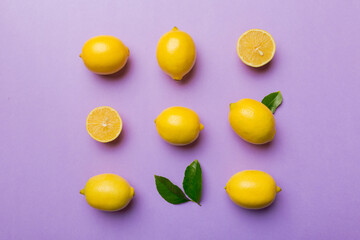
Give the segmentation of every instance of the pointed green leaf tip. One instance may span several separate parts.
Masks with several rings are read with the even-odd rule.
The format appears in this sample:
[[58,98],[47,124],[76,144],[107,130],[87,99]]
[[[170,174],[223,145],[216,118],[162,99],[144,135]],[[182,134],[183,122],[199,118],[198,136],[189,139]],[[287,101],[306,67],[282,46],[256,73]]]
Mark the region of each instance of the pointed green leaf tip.
[[155,181],[157,190],[162,197],[163,199],[172,204],[179,204],[184,203],[190,201],[179,187],[175,185],[168,179],[167,178],[155,175]]
[[283,100],[283,99],[282,95],[280,91],[276,92],[271,93],[263,98],[262,103],[269,108],[272,113],[275,113],[276,109],[280,106]]
[[199,160],[195,160],[186,168],[183,181],[183,188],[188,197],[193,201],[197,203],[201,206],[200,203],[202,188],[202,172],[201,167],[198,161]]

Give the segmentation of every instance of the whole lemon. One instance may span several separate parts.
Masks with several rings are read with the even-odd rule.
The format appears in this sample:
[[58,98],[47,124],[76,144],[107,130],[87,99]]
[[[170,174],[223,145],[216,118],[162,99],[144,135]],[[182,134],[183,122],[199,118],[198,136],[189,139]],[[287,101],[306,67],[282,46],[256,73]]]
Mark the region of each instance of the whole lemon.
[[158,63],[162,70],[176,80],[180,80],[191,70],[195,63],[196,57],[196,50],[194,42],[190,35],[183,31],[180,31],[176,26],[172,30],[164,34],[160,39],[157,46],[157,59]]
[[121,40],[113,36],[101,35],[89,39],[84,45],[82,49],[82,53],[80,55],[86,67],[91,71],[97,74],[104,75],[112,74],[118,71],[123,68],[127,61],[129,56],[129,49],[125,46]]
[[115,174],[106,173],[94,176],[88,180],[84,188],[79,192],[85,196],[87,201],[89,205],[97,209],[105,211],[117,211],[122,209],[126,207],[132,199],[134,195],[134,190],[125,179]]
[[162,111],[155,120],[156,127],[159,134],[164,140],[171,144],[180,146],[189,144],[195,141],[198,137],[200,132],[204,127],[200,122],[198,115],[192,110],[186,107],[174,106],[175,107],[170,107]]
[[275,135],[276,130],[275,127],[275,119],[271,111],[263,104],[255,100],[251,99],[242,99],[235,103],[230,104],[229,121],[232,128],[241,138],[248,142],[255,144],[263,144],[272,141]]
[[231,200],[236,204],[244,208],[251,209],[259,209],[264,208],[268,206],[273,202],[275,198],[277,193],[281,191],[281,188],[277,186],[273,178],[268,174],[262,171],[256,170],[246,170],[237,173],[230,178],[226,185],[225,189]]

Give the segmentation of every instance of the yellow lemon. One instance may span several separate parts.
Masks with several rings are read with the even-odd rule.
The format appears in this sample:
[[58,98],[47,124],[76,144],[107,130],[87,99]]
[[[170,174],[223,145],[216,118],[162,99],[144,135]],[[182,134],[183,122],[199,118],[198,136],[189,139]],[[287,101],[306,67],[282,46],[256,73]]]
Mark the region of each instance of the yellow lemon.
[[198,115],[192,110],[188,108],[176,106],[175,107],[171,107],[164,110],[159,114],[155,121],[156,127],[159,134],[164,140],[171,144],[180,146],[189,144],[195,141],[198,137],[200,132],[204,127],[200,122]]
[[263,144],[272,141],[275,135],[275,119],[271,111],[263,104],[255,100],[251,99],[243,99],[235,103],[230,104],[229,121],[232,128],[241,138],[248,142],[255,144]]
[[127,61],[129,56],[129,49],[124,45],[122,41],[115,37],[106,35],[100,35],[102,36],[97,36],[90,39],[84,44],[80,57],[82,58],[85,65],[89,70],[95,73],[103,75],[113,74],[123,68]]
[[106,143],[114,140],[120,135],[123,125],[122,120],[116,110],[110,107],[106,106],[101,106],[103,107],[98,107],[92,110],[89,114],[86,120],[86,127],[87,131],[92,138],[100,142]]
[[117,211],[122,209],[126,207],[132,199],[134,195],[134,190],[125,179],[115,174],[106,173],[94,176],[88,180],[84,188],[79,192],[85,196],[87,201],[89,205],[97,209],[105,211]]
[[268,206],[273,202],[275,198],[277,193],[281,191],[281,188],[277,186],[273,178],[268,174],[262,171],[256,170],[246,170],[237,173],[230,178],[226,185],[225,189],[231,200],[236,204],[244,208],[251,209],[259,209],[264,208]]
[[275,42],[272,36],[267,32],[263,30],[257,29],[251,29],[241,35],[238,40],[237,45],[237,51],[238,55],[243,62],[247,65],[253,67],[260,67],[266,64],[271,61],[274,56],[276,48]]
[[176,80],[181,80],[192,68],[195,63],[196,57],[196,50],[194,42],[189,34],[183,31],[180,31],[176,26],[172,30],[164,34],[160,39],[157,46],[157,59],[158,63],[162,70]]

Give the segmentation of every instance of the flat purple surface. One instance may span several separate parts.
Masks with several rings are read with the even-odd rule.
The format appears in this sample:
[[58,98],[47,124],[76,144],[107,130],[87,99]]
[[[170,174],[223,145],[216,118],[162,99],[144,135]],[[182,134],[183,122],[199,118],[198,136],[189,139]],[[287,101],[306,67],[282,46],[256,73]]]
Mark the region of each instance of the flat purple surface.
[[[287,239],[359,239],[360,195],[359,133],[360,47],[359,17],[360,1],[349,1],[231,1],[154,1],[36,0],[30,1],[0,0],[0,80],[1,133],[0,144],[0,238],[8,240],[17,239]],[[233,132],[228,122],[229,103],[245,98],[262,99],[267,93],[282,90],[284,101],[276,113],[277,131],[274,142],[264,146],[254,146],[244,142]],[[259,169],[270,173],[283,189],[272,206],[262,211],[243,210],[232,203],[223,189],[227,181],[234,173],[247,169]],[[158,38],[175,26],[191,34],[196,44],[198,57],[194,70],[181,82],[175,82],[161,71],[156,60],[155,51]],[[106,213],[90,208],[79,191],[91,176],[107,172],[116,173],[126,178],[135,189],[136,195],[131,204],[126,210],[116,213]],[[120,38],[130,49],[130,59],[124,70],[114,76],[104,77],[93,74],[87,70],[78,56],[84,43],[89,37],[108,33]],[[174,105],[186,106],[196,111],[205,127],[196,143],[187,147],[174,147],[164,142],[157,134],[153,120],[165,108]],[[202,164],[204,178],[202,208],[192,203],[175,206],[164,201],[155,190],[154,174],[164,175],[180,186],[185,168],[195,158]],[[249,68],[240,61],[236,52],[236,43],[239,36],[249,28],[260,28],[269,31],[277,42],[276,56],[268,67],[258,70]],[[85,117],[94,107],[108,105],[116,108],[124,120],[124,129],[119,140],[114,143],[102,144],[92,140],[85,130]]]

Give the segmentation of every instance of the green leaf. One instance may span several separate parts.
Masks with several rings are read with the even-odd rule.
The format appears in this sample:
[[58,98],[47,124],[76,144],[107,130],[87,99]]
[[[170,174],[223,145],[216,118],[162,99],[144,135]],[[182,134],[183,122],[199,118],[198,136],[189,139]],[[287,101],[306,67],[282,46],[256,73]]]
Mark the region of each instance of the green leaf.
[[201,167],[198,161],[199,160],[195,160],[186,168],[183,181],[183,187],[185,192],[190,199],[197,203],[201,206],[200,203],[202,187],[202,172]]
[[282,102],[283,98],[280,91],[276,92],[271,93],[265,97],[263,98],[262,103],[266,106],[274,113],[279,106]]
[[190,201],[179,187],[175,185],[168,179],[164,177],[155,175],[155,181],[157,190],[162,197],[168,202],[172,204],[179,204],[184,203]]

